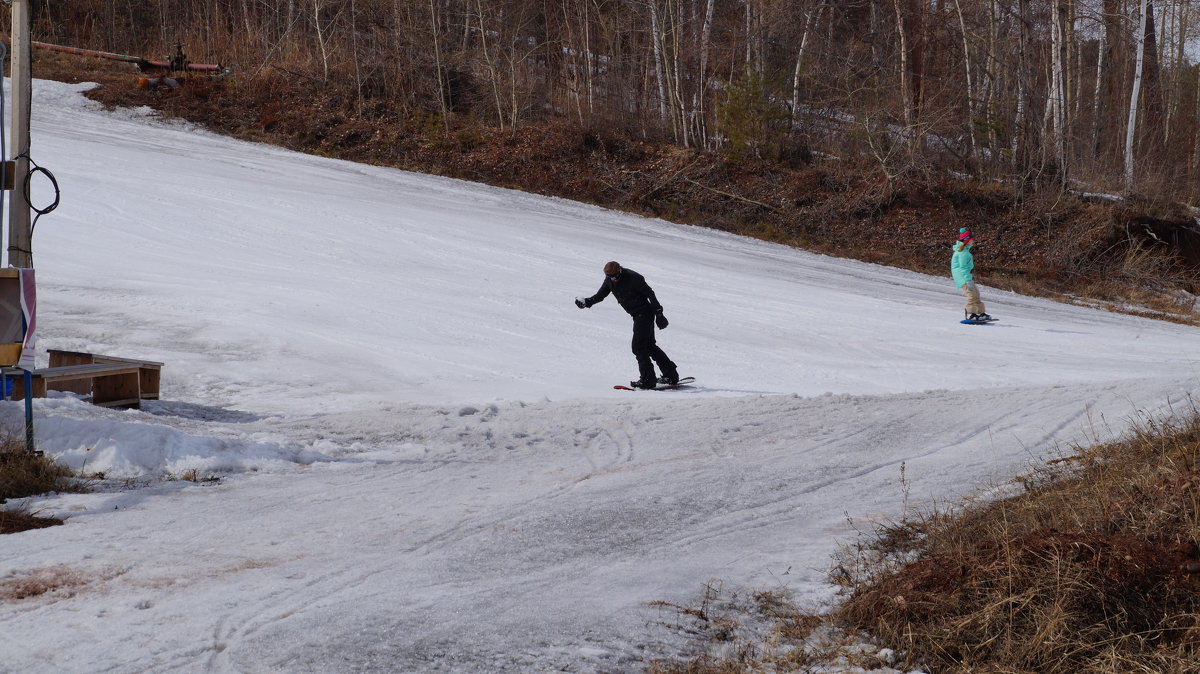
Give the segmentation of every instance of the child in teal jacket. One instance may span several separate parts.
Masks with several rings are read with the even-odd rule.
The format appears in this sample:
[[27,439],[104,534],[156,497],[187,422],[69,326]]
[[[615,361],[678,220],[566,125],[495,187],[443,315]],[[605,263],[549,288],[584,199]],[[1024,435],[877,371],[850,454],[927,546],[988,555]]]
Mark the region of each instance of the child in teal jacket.
[[964,227],[959,230],[958,242],[954,245],[951,261],[951,270],[953,278],[957,287],[961,288],[966,298],[965,314],[968,320],[992,320],[985,310],[973,278],[973,272],[974,264],[972,251],[973,243],[973,237],[969,229]]

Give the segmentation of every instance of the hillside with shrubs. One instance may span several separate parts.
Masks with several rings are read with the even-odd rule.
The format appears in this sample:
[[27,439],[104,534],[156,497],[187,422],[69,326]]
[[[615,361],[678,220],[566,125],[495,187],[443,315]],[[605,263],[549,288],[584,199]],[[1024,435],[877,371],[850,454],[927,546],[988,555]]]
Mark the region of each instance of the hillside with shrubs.
[[[174,0],[115,3],[86,0],[63,5],[33,3],[34,40],[97,52],[163,59],[182,51],[192,63],[221,64],[226,76],[133,72],[128,62],[36,47],[33,68],[38,77],[101,83],[91,95],[107,105],[146,106],[229,135],[336,157],[495,184],[753,236],[837,255],[943,275],[956,228],[967,225],[977,234],[979,275],[985,285],[1192,322],[1200,253],[1197,71],[1185,56],[1195,7],[1159,3],[1159,30],[1139,33],[1140,4],[1115,0],[1065,5],[1037,1],[967,4],[782,2],[777,0],[654,2],[567,0],[559,3],[381,0]],[[181,85],[150,79],[170,75]]]

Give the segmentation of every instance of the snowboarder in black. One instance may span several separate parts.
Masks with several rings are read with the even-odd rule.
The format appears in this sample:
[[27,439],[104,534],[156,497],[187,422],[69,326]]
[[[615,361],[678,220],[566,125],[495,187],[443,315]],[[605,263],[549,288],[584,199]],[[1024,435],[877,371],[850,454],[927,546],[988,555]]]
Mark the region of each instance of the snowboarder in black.
[[[641,379],[630,383],[632,388],[653,389],[658,383],[674,385],[678,383],[679,377],[677,367],[656,343],[654,330],[656,323],[659,329],[667,328],[668,322],[654,293],[642,275],[632,270],[623,268],[616,261],[609,261],[604,267],[605,278],[598,292],[590,298],[578,298],[574,301],[579,308],[589,308],[593,305],[604,300],[610,293],[615,296],[620,306],[630,314],[633,320],[632,351],[637,361]],[[663,376],[655,379],[655,367],[656,362]]]

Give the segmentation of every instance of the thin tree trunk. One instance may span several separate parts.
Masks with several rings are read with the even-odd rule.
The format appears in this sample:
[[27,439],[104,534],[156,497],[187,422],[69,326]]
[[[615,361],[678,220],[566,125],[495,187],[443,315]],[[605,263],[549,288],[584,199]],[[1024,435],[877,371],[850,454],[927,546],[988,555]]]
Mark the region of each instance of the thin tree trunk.
[[1050,91],[1047,114],[1050,119],[1050,134],[1056,177],[1060,185],[1065,185],[1068,173],[1066,139],[1067,94],[1066,51],[1066,8],[1063,0],[1056,0],[1052,13],[1051,53]]
[[364,107],[363,96],[363,85],[358,48],[358,42],[357,37],[358,33],[356,25],[357,20],[356,5],[356,0],[350,0],[350,31],[351,53],[355,77],[356,109],[360,115]]
[[[1063,122],[1073,122],[1074,118],[1070,114],[1072,104],[1078,93],[1078,88],[1071,88],[1076,81],[1076,73],[1078,66],[1076,59],[1077,51],[1075,47],[1075,25],[1076,17],[1074,12],[1075,0],[1060,0],[1062,14],[1064,74],[1063,79]],[[1070,128],[1064,126],[1064,135]]]
[[[241,4],[243,24],[247,36],[254,35],[255,33],[252,22],[250,9],[248,0],[244,0]],[[49,9],[50,3],[47,1],[47,17],[49,17]]]
[[914,118],[910,96],[908,50],[908,40],[905,29],[903,12],[901,7],[900,0],[893,0],[894,5],[899,43],[898,51],[900,58],[900,86],[899,90],[902,102],[903,118],[907,133],[912,129]]
[[321,24],[320,12],[321,10],[321,0],[314,0],[313,4],[314,12],[314,24],[320,49],[323,71],[323,81],[327,82],[329,78],[329,58],[327,50],[326,41]]
[[[1189,170],[1187,175],[1195,175],[1200,168],[1200,133],[1193,127],[1192,131],[1193,139],[1193,150]],[[1194,116],[1200,117],[1200,86],[1195,87],[1196,92],[1192,107]],[[1196,181],[1190,181],[1190,190],[1189,201],[1194,202],[1200,195]]]
[[685,147],[689,147],[689,138],[687,121],[687,112],[682,92],[681,59],[681,45],[682,19],[678,10],[672,7],[672,3],[668,1],[668,9],[667,16],[670,22],[671,49],[669,53],[671,62],[669,84],[673,133],[675,141]]
[[1071,86],[1068,99],[1072,102],[1070,119],[1074,123],[1081,118],[1082,112],[1084,85],[1083,79],[1084,75],[1082,46],[1073,41],[1068,46],[1071,55],[1072,73]]
[[1018,0],[1018,29],[1019,33],[1018,46],[1017,95],[1017,108],[1015,112],[1013,144],[1013,157],[1019,170],[1026,171],[1030,168],[1030,147],[1033,141],[1030,137],[1029,113],[1029,88],[1027,83],[1029,63],[1029,23],[1028,18],[1029,4],[1028,0]]
[[1105,107],[1101,101],[1103,74],[1105,65],[1104,58],[1106,50],[1105,40],[1102,36],[1097,45],[1096,73],[1093,94],[1093,114],[1092,135],[1092,159],[1098,159],[1100,154],[1100,131],[1102,127],[1102,122],[1105,118]]
[[1174,75],[1171,90],[1171,99],[1167,107],[1164,123],[1167,135],[1166,141],[1169,146],[1175,118],[1178,114],[1183,103],[1182,96],[1184,85],[1184,76],[1187,71],[1186,51],[1187,39],[1187,3],[1176,3],[1176,13],[1172,23],[1174,27],[1173,44],[1174,49],[1172,69]]
[[443,71],[440,41],[440,24],[436,7],[435,0],[429,0],[429,4],[433,39],[438,103],[441,112],[443,135],[448,138],[449,132],[449,118],[446,86],[443,77]]
[[1154,5],[1153,0],[1148,0],[1145,6],[1145,25],[1142,31],[1145,45],[1144,52],[1143,80],[1145,105],[1145,113],[1143,124],[1153,155],[1157,158],[1165,147],[1165,127],[1163,123],[1164,113],[1163,93],[1159,50],[1157,46],[1157,33],[1155,28]]
[[[563,2],[562,7],[562,17],[566,40],[561,50],[565,55],[564,61],[565,69],[563,76],[567,90],[568,104],[573,103],[577,113],[580,124],[584,123],[583,96],[579,90],[580,74],[582,69],[588,67],[585,65],[581,66],[579,58],[579,50],[575,48],[576,39],[573,30],[576,22],[571,14],[571,8],[569,2]],[[584,31],[587,27],[585,9],[584,18]],[[587,0],[580,0],[582,5],[586,7]]]
[[923,99],[924,69],[924,62],[926,43],[923,2],[919,0],[908,0],[909,7],[908,18],[911,22],[911,27],[909,31],[909,41],[911,52],[908,62],[912,72],[910,82],[912,89],[912,108],[914,124],[921,119]]
[[1133,152],[1136,127],[1138,106],[1144,63],[1145,42],[1149,0],[1141,0],[1138,36],[1136,46],[1137,56],[1132,90],[1130,101],[1129,117],[1126,132],[1124,154],[1125,176],[1125,195],[1132,195],[1134,186],[1134,163]]
[[657,86],[660,123],[665,126],[668,116],[663,64],[662,45],[662,37],[660,29],[660,21],[657,0],[649,0],[649,6],[651,22],[651,34],[654,62],[654,73]]
[[977,156],[976,122],[975,106],[978,98],[973,85],[972,68],[972,61],[967,30],[960,0],[954,0],[955,7],[958,17],[962,41],[966,88],[967,119],[970,147],[970,156],[973,162]]
[[803,60],[809,39],[811,28],[825,8],[823,3],[807,13],[805,26],[797,53],[792,80],[792,99],[791,104],[792,116],[791,121],[794,128],[798,121],[800,102],[800,85]]
[[707,6],[701,32],[699,48],[700,62],[698,79],[694,96],[693,113],[698,121],[697,126],[697,132],[702,147],[708,148],[706,98],[708,73],[707,68],[709,54],[711,30],[715,5],[715,0],[707,0]]
[[[883,38],[882,16],[883,12],[881,5],[883,0],[870,0],[869,9],[869,20],[871,40],[871,49],[872,65],[876,73],[883,71],[883,64],[884,58],[882,50]],[[833,21],[829,21],[832,28]]]
[[997,126],[994,122],[996,116],[994,108],[994,102],[998,97],[996,93],[1000,80],[994,74],[1000,62],[998,51],[999,47],[999,21],[996,0],[988,0],[988,55],[983,68],[984,82],[982,86],[984,97],[980,108],[986,116],[986,122],[985,126],[988,134],[987,145],[990,150],[998,147]]
[[588,119],[589,125],[594,118],[594,82],[593,78],[594,66],[594,57],[591,47],[591,23],[588,8],[590,0],[582,0],[583,12],[583,24],[585,83]]
[[1104,19],[1106,55],[1105,88],[1102,106],[1114,112],[1103,119],[1107,124],[1100,126],[1100,146],[1104,152],[1103,161],[1119,162],[1117,150],[1119,144],[1121,116],[1119,110],[1123,108],[1127,99],[1124,95],[1124,66],[1127,60],[1127,34],[1125,30],[1119,0],[1104,0]]
[[750,0],[743,0],[744,6],[745,51],[745,57],[744,62],[748,72],[752,62],[752,32],[751,19],[752,9]]
[[498,78],[495,65],[488,46],[487,30],[484,18],[483,0],[476,0],[476,10],[480,35],[483,60],[488,68],[493,96],[500,131],[504,131],[505,126],[503,104],[499,89]]

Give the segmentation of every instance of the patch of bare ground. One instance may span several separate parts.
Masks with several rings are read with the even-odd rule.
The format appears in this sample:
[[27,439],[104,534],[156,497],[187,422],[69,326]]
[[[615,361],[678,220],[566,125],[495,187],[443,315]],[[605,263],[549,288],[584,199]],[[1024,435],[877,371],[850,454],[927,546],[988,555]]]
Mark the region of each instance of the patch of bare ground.
[[88,583],[88,577],[84,574],[64,566],[56,566],[19,573],[13,573],[0,579],[0,601],[17,601],[54,593],[69,594]]
[[868,644],[863,635],[840,629],[832,625],[826,616],[798,610],[786,591],[739,591],[727,589],[711,581],[694,603],[685,606],[658,601],[651,604],[662,611],[659,625],[689,639],[691,651],[678,657],[654,659],[645,670],[651,674],[735,674],[765,672],[843,672],[886,669],[897,662],[893,651]]

